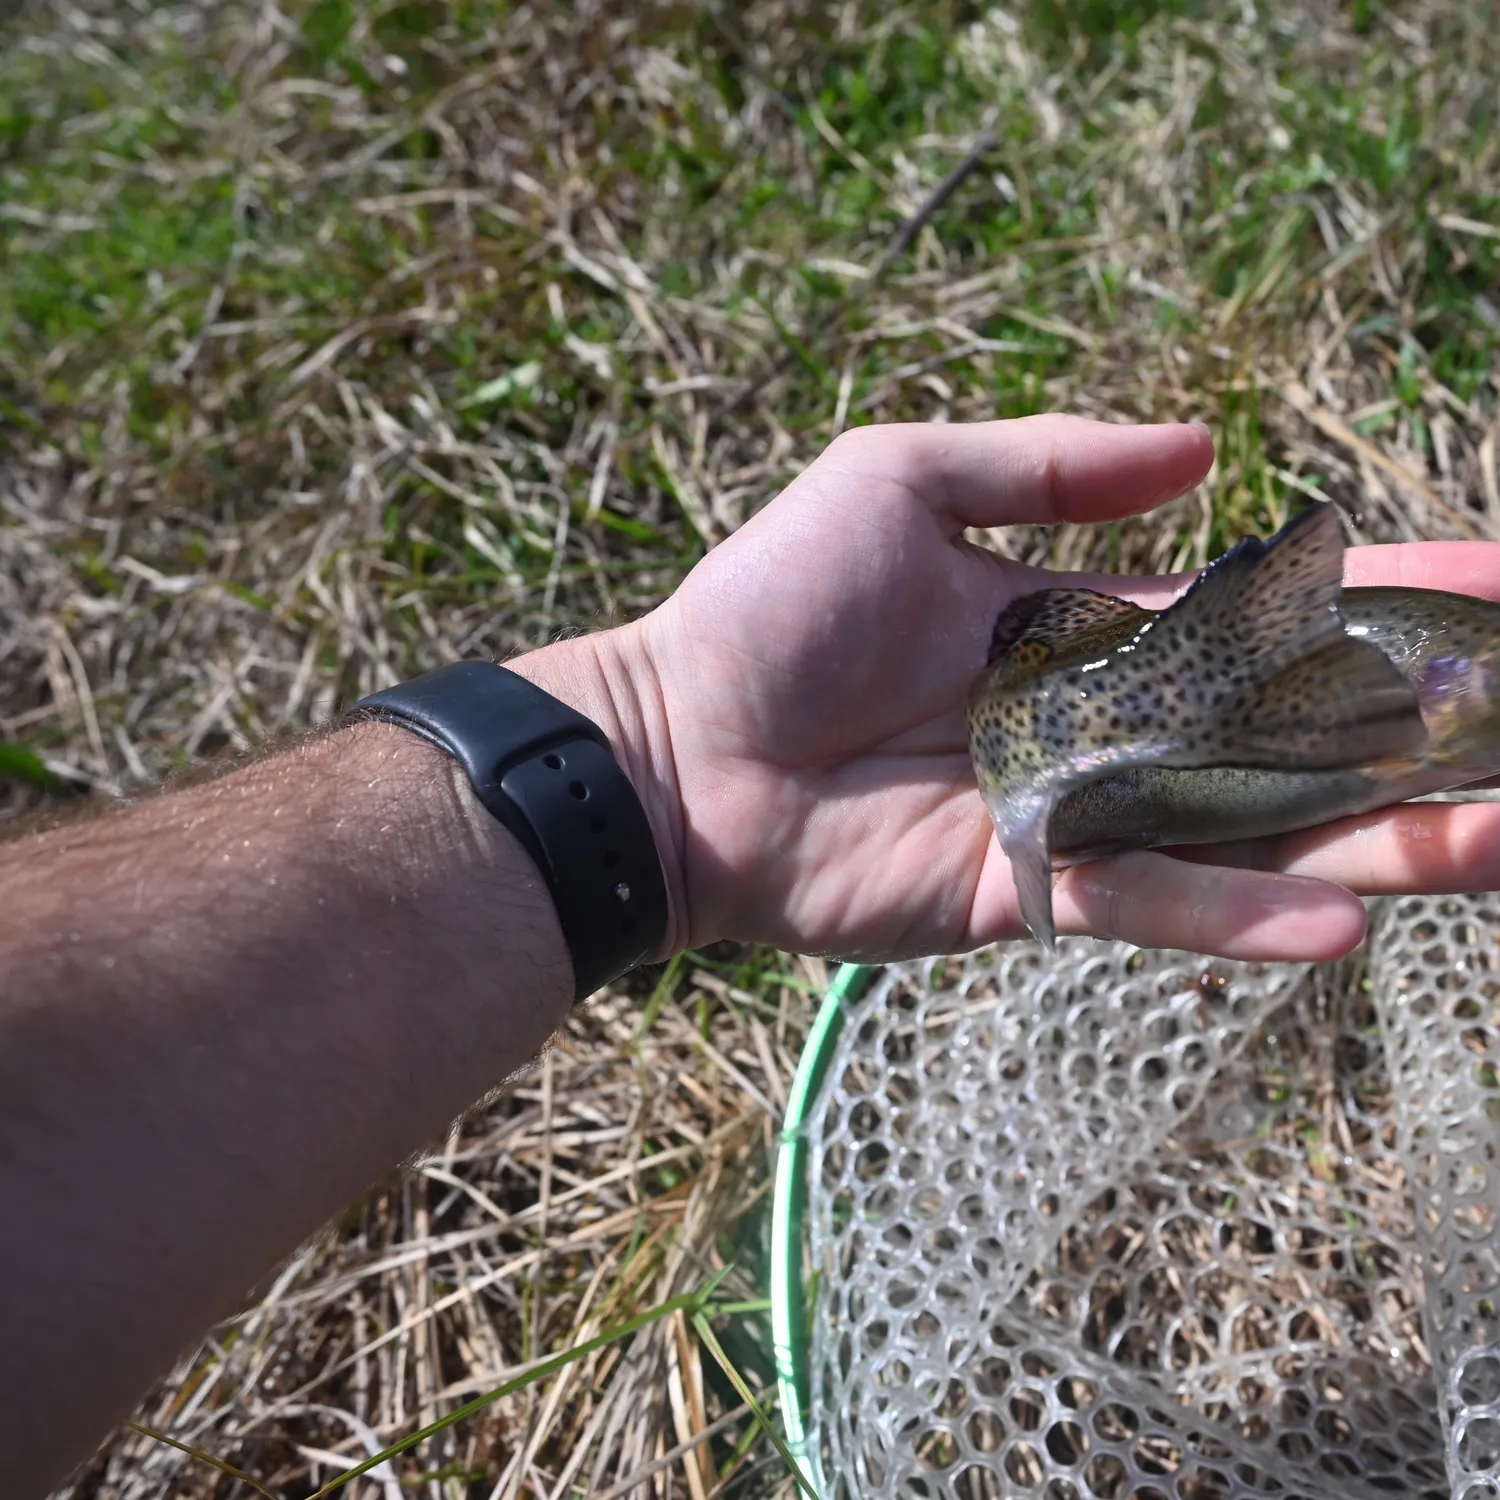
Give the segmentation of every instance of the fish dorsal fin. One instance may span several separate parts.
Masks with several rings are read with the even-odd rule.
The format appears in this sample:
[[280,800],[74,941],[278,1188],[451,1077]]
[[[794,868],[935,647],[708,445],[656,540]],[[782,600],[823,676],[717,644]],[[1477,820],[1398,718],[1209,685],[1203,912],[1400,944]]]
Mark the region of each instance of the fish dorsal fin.
[[1087,589],[1050,589],[1019,597],[1003,609],[995,621],[987,663],[992,666],[1009,657],[1017,666],[1035,668],[1090,647],[1112,645],[1152,618],[1152,612],[1122,599]]
[[1338,512],[1332,504],[1319,502],[1290,522],[1268,542],[1248,537],[1208,566],[1181,599],[1158,616],[1156,624],[1169,624],[1177,646],[1189,648],[1208,668],[1218,665],[1222,656],[1234,659],[1241,679],[1261,680],[1304,654],[1344,635],[1337,605],[1342,586],[1344,539]]

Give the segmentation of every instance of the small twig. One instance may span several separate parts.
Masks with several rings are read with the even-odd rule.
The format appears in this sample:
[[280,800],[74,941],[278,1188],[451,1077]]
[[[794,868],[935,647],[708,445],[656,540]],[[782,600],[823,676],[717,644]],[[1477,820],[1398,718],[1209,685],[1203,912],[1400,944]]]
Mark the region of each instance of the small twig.
[[841,321],[857,301],[882,283],[888,271],[997,144],[998,136],[993,126],[987,126],[966,155],[929,194],[910,217],[895,231],[870,277],[854,292],[848,292],[833,306],[809,322],[795,342],[790,341],[774,359],[770,369],[752,381],[714,414],[714,421],[736,414],[751,403],[799,357],[799,352],[822,339],[836,323]]
[[890,267],[904,252],[996,145],[999,137],[993,127],[987,127],[980,135],[971,149],[928,196],[913,215],[895,232],[873,274],[872,284],[879,283]]

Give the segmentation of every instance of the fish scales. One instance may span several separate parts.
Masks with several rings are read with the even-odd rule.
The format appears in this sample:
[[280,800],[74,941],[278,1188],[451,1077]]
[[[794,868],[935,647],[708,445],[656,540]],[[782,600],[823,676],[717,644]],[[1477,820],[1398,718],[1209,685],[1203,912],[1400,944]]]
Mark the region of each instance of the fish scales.
[[1213,563],[1181,599],[1159,612],[1089,590],[1047,590],[1015,600],[997,618],[988,663],[969,696],[970,747],[980,788],[1015,875],[1024,918],[1037,937],[1052,942],[1052,869],[1127,848],[1241,839],[1283,832],[1471,781],[1500,770],[1495,663],[1500,646],[1500,604],[1426,591],[1342,588],[1343,534],[1334,507],[1321,503],[1294,519],[1267,543],[1249,539]]

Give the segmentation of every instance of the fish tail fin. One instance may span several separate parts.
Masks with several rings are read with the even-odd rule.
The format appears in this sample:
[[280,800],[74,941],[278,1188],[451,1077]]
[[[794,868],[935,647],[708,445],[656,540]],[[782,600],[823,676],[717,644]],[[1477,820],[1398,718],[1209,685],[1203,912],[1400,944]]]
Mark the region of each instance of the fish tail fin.
[[1428,745],[1416,688],[1376,646],[1344,636],[1299,658],[1245,693],[1242,710],[1224,728],[1226,750],[1261,766],[1286,761],[1303,770],[1338,768],[1353,764],[1420,755]]
[[1248,537],[1208,565],[1185,594],[1156,618],[1155,631],[1168,627],[1185,645],[1194,646],[1215,665],[1212,655],[1223,650],[1252,677],[1262,677],[1312,648],[1344,633],[1336,608],[1342,585],[1343,531],[1335,506],[1321,502],[1296,517],[1269,541]]

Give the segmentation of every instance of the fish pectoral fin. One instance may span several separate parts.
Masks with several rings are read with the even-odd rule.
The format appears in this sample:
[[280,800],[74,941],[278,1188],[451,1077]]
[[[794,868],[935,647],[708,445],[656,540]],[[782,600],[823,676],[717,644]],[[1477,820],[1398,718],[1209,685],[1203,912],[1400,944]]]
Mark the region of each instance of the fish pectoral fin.
[[1021,915],[1030,932],[1052,953],[1056,947],[1056,932],[1052,904],[1052,864],[1049,846],[1049,826],[1055,795],[1037,788],[1001,794],[997,791],[986,792],[985,798],[1002,851],[1010,864]]
[[1429,742],[1415,688],[1376,646],[1347,636],[1341,637],[1299,658],[1263,682],[1250,684],[1235,705],[1222,716],[1222,763],[1311,770],[1349,768],[1372,762],[1420,757]]

